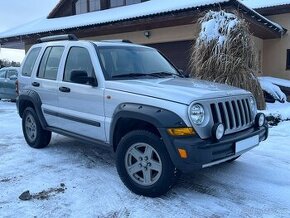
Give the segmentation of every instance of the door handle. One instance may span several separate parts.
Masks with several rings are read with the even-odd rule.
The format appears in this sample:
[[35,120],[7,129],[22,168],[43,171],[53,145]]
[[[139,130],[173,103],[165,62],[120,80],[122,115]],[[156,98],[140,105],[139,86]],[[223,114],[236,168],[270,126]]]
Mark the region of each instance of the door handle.
[[36,82],[34,82],[33,81],[32,86],[37,87],[41,86],[40,85],[40,83]]
[[66,87],[59,87],[59,91],[68,93],[69,91],[70,93],[70,88]]

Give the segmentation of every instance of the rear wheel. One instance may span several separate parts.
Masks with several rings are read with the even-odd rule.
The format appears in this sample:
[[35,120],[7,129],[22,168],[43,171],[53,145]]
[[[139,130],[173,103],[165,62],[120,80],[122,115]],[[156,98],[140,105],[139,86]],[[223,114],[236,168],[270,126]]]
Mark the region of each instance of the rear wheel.
[[32,147],[35,148],[42,148],[46,147],[49,143],[51,139],[51,132],[43,129],[38,118],[38,117],[33,108],[29,107],[24,110],[24,112],[22,118],[22,127],[23,133],[27,143]]
[[128,189],[137,194],[152,197],[157,197],[166,193],[174,184],[177,178],[178,173],[173,164],[162,140],[154,134],[150,132],[142,130],[137,130],[129,133],[123,137],[118,146],[117,151],[117,158],[116,163],[118,172],[121,179],[127,187]]

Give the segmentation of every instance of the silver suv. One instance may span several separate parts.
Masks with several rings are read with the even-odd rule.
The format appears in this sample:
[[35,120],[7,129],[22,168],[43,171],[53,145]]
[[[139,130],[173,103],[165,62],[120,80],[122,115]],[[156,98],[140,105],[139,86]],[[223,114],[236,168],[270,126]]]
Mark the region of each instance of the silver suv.
[[21,72],[19,76],[19,95],[17,102],[19,114],[22,119],[23,134],[28,144],[34,148],[44,148],[49,144],[52,132],[61,134],[106,147],[110,147],[116,154],[116,166],[120,177],[126,186],[135,193],[152,197],[159,196],[166,193],[175,182],[180,172],[190,172],[224,162],[234,160],[247,151],[258,145],[260,141],[265,140],[269,134],[264,114],[257,114],[256,104],[252,94],[244,90],[221,84],[213,83],[186,78],[160,53],[156,49],[130,43],[126,41],[79,41],[71,35],[42,38],[40,43],[33,46],[29,51],[21,67]]

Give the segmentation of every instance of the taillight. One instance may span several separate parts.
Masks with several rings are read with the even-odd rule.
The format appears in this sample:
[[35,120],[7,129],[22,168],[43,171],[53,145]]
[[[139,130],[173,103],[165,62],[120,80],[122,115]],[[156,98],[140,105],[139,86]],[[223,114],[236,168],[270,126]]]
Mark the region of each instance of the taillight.
[[16,94],[18,97],[19,93],[19,84],[17,79],[15,83],[16,87]]

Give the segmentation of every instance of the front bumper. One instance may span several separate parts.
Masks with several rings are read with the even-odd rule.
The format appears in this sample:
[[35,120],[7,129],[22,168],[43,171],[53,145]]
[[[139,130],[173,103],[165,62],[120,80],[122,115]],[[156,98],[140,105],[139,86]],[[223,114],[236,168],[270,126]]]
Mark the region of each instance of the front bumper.
[[[268,136],[268,125],[266,124],[261,127],[253,127],[240,132],[224,136],[220,141],[216,141],[212,139],[208,139],[204,140],[198,136],[190,137],[171,137],[166,133],[166,129],[160,129],[161,134],[164,142],[170,155],[171,159],[176,167],[183,172],[190,172],[224,162],[231,159],[236,157],[252,149],[254,146],[239,152],[236,152],[235,149],[236,142],[242,141],[251,137],[258,136],[260,142],[266,140]],[[180,158],[178,151],[178,147],[187,150],[188,157],[185,159]]]

